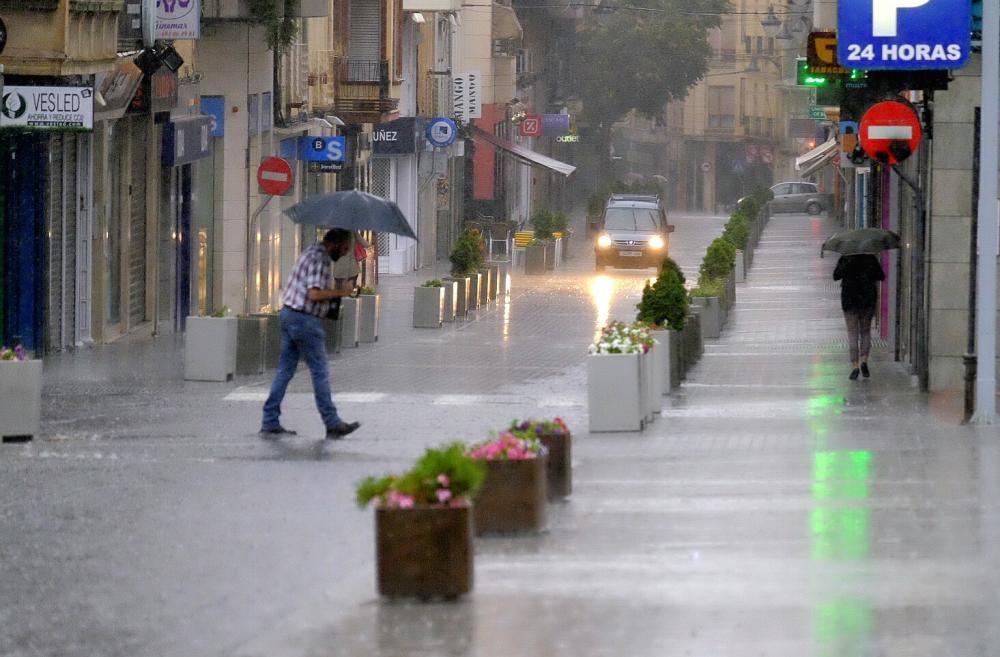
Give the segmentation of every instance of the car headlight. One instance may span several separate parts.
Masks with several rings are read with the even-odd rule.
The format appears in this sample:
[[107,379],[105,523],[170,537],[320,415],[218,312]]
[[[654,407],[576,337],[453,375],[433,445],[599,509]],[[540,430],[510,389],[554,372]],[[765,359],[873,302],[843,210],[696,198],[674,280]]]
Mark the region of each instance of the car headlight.
[[658,250],[664,248],[665,242],[663,238],[657,235],[651,238],[648,243],[651,249]]
[[603,234],[598,237],[597,243],[600,248],[607,248],[611,246],[612,242],[610,236],[606,234]]

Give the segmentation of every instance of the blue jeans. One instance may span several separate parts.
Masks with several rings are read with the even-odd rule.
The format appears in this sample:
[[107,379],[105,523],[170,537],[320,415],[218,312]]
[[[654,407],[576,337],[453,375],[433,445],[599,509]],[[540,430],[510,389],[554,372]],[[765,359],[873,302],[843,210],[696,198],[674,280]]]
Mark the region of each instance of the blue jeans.
[[281,350],[277,372],[263,409],[262,430],[273,430],[280,426],[281,403],[298,364],[300,357],[304,358],[310,371],[317,408],[327,428],[335,427],[341,422],[331,396],[328,364],[325,346],[325,332],[322,319],[309,314],[283,308],[278,315],[281,329]]

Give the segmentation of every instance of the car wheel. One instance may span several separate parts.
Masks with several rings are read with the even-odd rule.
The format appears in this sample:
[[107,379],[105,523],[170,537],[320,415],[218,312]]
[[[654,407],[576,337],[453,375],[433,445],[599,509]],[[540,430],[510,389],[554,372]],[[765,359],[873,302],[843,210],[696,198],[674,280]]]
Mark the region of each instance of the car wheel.
[[806,207],[806,212],[811,215],[819,215],[822,209],[819,203],[815,202],[809,202]]

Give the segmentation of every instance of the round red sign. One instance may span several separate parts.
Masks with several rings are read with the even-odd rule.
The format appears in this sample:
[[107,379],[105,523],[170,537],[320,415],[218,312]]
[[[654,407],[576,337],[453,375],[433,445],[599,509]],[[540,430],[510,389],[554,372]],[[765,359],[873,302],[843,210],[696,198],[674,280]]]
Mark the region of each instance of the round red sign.
[[265,195],[278,196],[284,195],[291,187],[293,183],[293,175],[291,165],[285,160],[278,157],[268,157],[263,159],[258,169],[257,178],[260,191]]
[[884,101],[871,106],[863,116],[859,128],[861,144],[866,154],[874,160],[890,165],[898,164],[915,152],[919,146],[922,134],[920,119],[917,113],[909,104],[899,101]]

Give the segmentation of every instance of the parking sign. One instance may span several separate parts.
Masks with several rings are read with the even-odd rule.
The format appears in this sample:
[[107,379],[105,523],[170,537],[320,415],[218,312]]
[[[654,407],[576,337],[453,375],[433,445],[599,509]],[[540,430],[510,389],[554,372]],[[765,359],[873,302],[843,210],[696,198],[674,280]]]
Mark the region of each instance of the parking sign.
[[967,0],[838,0],[838,57],[842,65],[849,68],[890,70],[949,69],[961,68],[967,62],[971,47],[971,3]]

